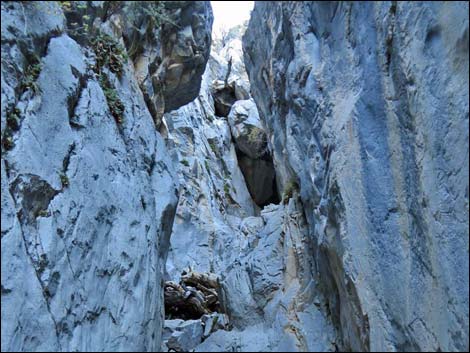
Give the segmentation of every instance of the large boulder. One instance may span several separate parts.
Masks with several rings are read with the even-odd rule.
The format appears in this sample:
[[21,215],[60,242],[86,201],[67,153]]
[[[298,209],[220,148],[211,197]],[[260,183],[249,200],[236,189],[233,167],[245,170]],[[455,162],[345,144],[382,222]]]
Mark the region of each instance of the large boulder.
[[[210,3],[206,1],[168,2],[167,6],[170,11],[178,11],[178,26],[166,26],[162,32],[162,38],[164,43],[163,50],[163,57],[168,59],[164,63],[165,67],[164,86],[165,112],[174,110],[192,101],[199,93],[201,85],[201,78],[203,74],[209,57],[211,42],[211,32],[213,17]],[[168,41],[164,40],[168,37]]]
[[259,117],[256,105],[252,99],[236,101],[231,108],[228,119],[232,136],[236,144],[239,165],[244,177],[251,195],[257,205],[262,206],[271,203],[277,203],[279,198],[276,181],[276,174],[272,160],[271,153],[268,147],[268,139]]
[[233,138],[234,138],[236,145],[244,154],[253,159],[258,159],[269,153],[267,142],[267,136],[261,123],[256,105],[252,99],[247,100],[238,100],[232,107],[228,116],[228,120]]

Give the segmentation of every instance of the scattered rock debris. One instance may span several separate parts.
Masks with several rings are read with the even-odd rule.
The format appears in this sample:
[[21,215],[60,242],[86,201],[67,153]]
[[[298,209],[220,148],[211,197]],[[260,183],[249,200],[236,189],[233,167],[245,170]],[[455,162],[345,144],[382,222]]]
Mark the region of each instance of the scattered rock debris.
[[173,319],[177,318],[185,320],[198,319],[204,315],[220,311],[220,306],[218,293],[219,285],[218,278],[214,275],[194,272],[183,273],[180,283],[169,281],[165,282],[164,290],[166,319]]

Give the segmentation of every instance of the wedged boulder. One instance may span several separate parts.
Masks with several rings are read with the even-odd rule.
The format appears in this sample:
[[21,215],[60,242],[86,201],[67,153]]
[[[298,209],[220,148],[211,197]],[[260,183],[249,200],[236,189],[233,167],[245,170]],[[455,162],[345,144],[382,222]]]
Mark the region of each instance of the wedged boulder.
[[267,137],[260,120],[255,102],[251,99],[247,100],[238,100],[233,105],[228,116],[228,120],[233,138],[234,138],[237,148],[241,150],[244,154],[253,159],[259,159],[269,152],[267,142]]
[[235,101],[228,115],[228,120],[232,136],[237,150],[238,162],[254,202],[259,206],[263,206],[270,203],[275,203],[279,200],[276,183],[276,174],[268,146],[268,139],[260,120],[255,102],[252,99]]
[[164,1],[160,2],[145,2],[141,3],[127,2],[123,9],[125,22],[122,29],[125,44],[134,63],[137,77],[147,103],[158,128],[164,113],[174,110],[193,101],[198,95],[201,85],[201,79],[210,55],[211,31],[213,19],[212,10],[209,2],[201,1],[183,1],[179,2]]
[[250,87],[248,81],[244,80],[240,78],[237,78],[233,83],[234,88],[235,92],[235,96],[237,100],[246,100],[250,98]]
[[168,59],[162,64],[166,65],[163,84],[164,88],[165,112],[176,109],[192,101],[199,93],[201,85],[201,78],[204,72],[207,61],[209,57],[211,41],[211,31],[213,18],[212,9],[209,2],[202,1],[188,2],[166,2],[170,12],[178,11],[178,27],[174,26],[165,26],[162,32],[163,46],[163,56]]
[[232,106],[237,100],[235,92],[235,87],[233,83],[227,84],[223,80],[218,80],[213,82],[212,90],[212,94],[214,101],[215,115],[222,117],[227,117],[230,111]]

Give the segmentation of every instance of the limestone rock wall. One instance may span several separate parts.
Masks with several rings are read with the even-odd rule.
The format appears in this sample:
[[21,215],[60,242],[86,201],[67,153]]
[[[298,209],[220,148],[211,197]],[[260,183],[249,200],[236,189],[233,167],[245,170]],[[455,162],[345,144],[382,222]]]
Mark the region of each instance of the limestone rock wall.
[[[165,8],[147,8],[156,11],[153,15],[134,8],[127,2],[77,2],[2,2],[1,130],[2,136],[1,177],[1,346],[4,351],[154,351],[160,348],[163,320],[162,274],[178,198],[178,184],[174,162],[157,128],[159,117],[165,109],[176,108],[196,97],[209,52],[212,18],[210,5],[205,2],[185,2]],[[180,78],[170,70],[177,56],[175,46],[185,55]],[[153,91],[146,89],[145,84],[159,68],[167,74],[153,79]],[[168,36],[161,36],[162,31],[172,32],[172,43]],[[154,53],[150,60],[141,58],[149,52]],[[170,100],[166,98],[169,86],[173,87]],[[135,40],[137,31],[146,40]],[[179,81],[172,85],[170,76]],[[170,18],[161,21],[160,14]]]
[[257,2],[243,40],[246,67],[249,75],[252,93],[268,131],[280,190],[289,184],[298,186],[314,246],[310,255],[315,261],[334,322],[340,330],[344,349],[384,351],[407,350],[468,351],[469,249],[468,129],[469,113],[468,70],[469,66],[468,3],[448,2]]

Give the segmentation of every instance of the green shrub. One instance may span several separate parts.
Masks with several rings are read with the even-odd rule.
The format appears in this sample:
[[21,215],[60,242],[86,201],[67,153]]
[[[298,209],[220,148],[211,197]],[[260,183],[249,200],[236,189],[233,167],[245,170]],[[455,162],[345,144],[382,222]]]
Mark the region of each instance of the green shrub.
[[69,186],[69,180],[66,174],[62,173],[61,175],[60,173],[60,178],[62,185],[63,188],[65,188]]
[[64,11],[70,11],[72,8],[72,2],[70,1],[59,1],[59,4],[63,10]]
[[66,18],[67,24],[66,30],[69,36],[70,36],[81,44],[88,45],[90,42],[90,38],[94,38],[94,33],[93,22],[97,14],[95,9],[87,4],[87,2],[73,1],[60,1],[59,3]]
[[285,185],[283,193],[283,199],[285,204],[293,195],[294,191],[295,191],[299,190],[299,186],[296,180],[294,179],[290,179]]
[[125,50],[115,39],[108,35],[103,33],[100,33],[91,41],[92,47],[96,55],[96,63],[94,69],[99,77],[99,81],[101,86],[111,113],[119,125],[123,123],[124,119],[124,105],[120,99],[115,88],[111,83],[107,75],[103,71],[103,67],[108,67],[111,71],[119,76],[123,73],[123,66],[128,57]]
[[39,57],[33,55],[32,62],[28,64],[24,71],[24,75],[20,83],[20,90],[23,91],[30,89],[35,93],[39,92],[39,88],[36,82],[40,74],[42,67]]
[[14,106],[6,107],[5,116],[6,114],[6,125],[4,129],[2,138],[1,142],[4,150],[11,150],[14,146],[13,135],[13,131],[19,130],[20,126],[20,112],[18,108]]
[[124,63],[128,60],[127,54],[123,46],[118,43],[114,38],[108,35],[103,33],[99,33],[91,42],[92,47],[96,55],[96,62],[95,71],[100,75],[103,67],[107,66],[111,71],[120,77],[123,71],[123,67]]
[[126,7],[123,12],[124,16],[123,17],[126,22],[126,26],[134,29],[128,38],[125,38],[129,56],[134,58],[143,51],[143,42],[147,41],[151,42],[159,39],[154,38],[157,33],[155,31],[160,29],[164,23],[178,27],[178,25],[171,19],[163,1],[133,1],[131,2],[126,2]]
[[107,103],[111,113],[119,125],[123,123],[124,119],[124,105],[120,99],[116,90],[111,84],[107,76],[103,73],[101,73],[100,80],[100,84],[103,90],[103,92],[106,98]]
[[37,217],[50,217],[51,215],[50,211],[44,210],[39,210],[36,216]]
[[6,111],[6,118],[7,126],[11,129],[15,131],[19,129],[20,119],[20,112],[18,108],[15,107]]
[[10,131],[5,131],[4,135],[2,139],[2,145],[5,150],[11,150],[14,146],[13,138]]
[[145,17],[147,23],[147,31],[160,27],[163,23],[169,23],[177,27],[177,25],[170,17],[168,12],[165,7],[164,1],[136,1],[130,3],[130,7],[127,13],[128,19],[133,27],[139,30],[141,23],[138,23],[139,20],[145,18],[142,15],[146,15]]
[[215,154],[217,155],[217,148],[214,142],[213,141],[209,141],[209,144],[211,149],[214,153]]
[[189,162],[185,159],[184,159],[179,162],[187,167],[189,166]]

